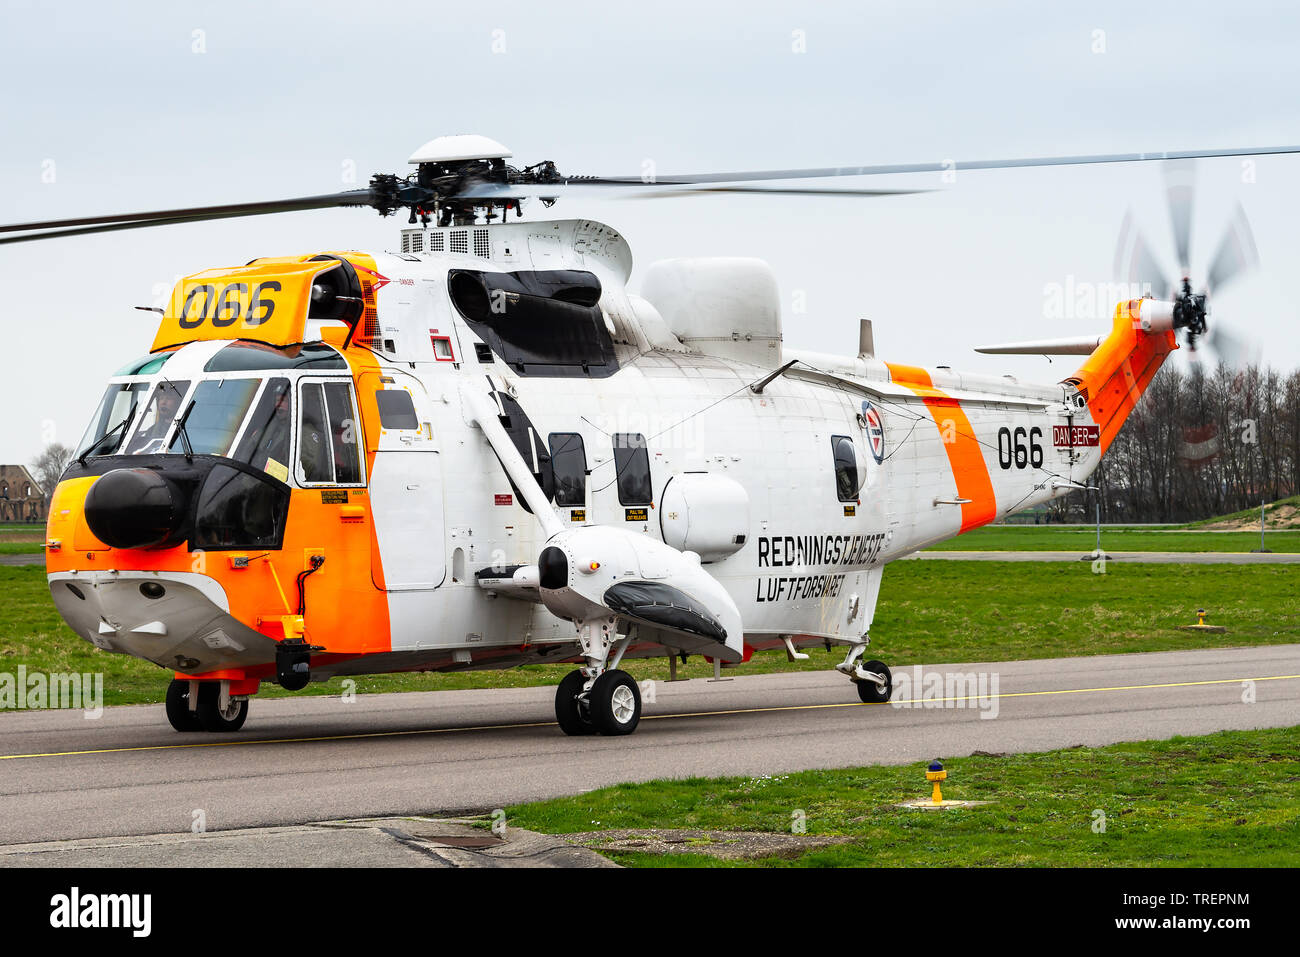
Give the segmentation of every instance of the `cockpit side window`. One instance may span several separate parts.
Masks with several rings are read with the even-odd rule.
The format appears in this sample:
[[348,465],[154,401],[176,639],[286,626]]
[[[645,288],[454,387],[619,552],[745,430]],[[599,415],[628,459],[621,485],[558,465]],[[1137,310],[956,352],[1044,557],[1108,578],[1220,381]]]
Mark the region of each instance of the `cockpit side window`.
[[352,389],[349,382],[329,382],[324,385],[325,401],[330,424],[332,449],[334,457],[336,482],[340,484],[354,484],[362,482],[361,475],[358,422],[353,404]]
[[233,457],[263,471],[282,482],[288,481],[292,419],[291,414],[292,391],[288,378],[276,377],[267,381]]
[[359,484],[363,482],[360,458],[360,435],[350,381],[310,382],[300,383],[300,425],[298,441],[298,471],[300,481],[306,484]]
[[299,459],[300,477],[305,483],[332,483],[334,478],[332,458],[330,454],[322,387],[320,383],[304,383],[301,389],[299,448]]

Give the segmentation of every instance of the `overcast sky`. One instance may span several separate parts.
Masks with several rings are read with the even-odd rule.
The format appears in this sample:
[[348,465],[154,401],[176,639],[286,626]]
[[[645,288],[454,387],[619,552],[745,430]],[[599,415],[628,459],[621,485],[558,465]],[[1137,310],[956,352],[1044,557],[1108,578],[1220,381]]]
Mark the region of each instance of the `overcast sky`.
[[[436,135],[476,131],[509,145],[519,166],[553,158],[565,173],[639,175],[648,159],[660,173],[1300,144],[1300,10],[1287,3],[675,3],[249,3],[43,3],[2,0],[0,222],[292,197],[364,185],[372,172],[405,173],[411,151]],[[1171,272],[1175,265],[1160,168],[1146,165],[965,173],[945,192],[878,199],[718,196],[658,201],[566,201],[542,216],[594,217],[623,231],[637,260],[632,289],[649,262],[673,256],[744,255],[768,259],[782,284],[787,344],[830,352],[856,352],[858,317],[874,319],[877,352],[887,359],[1058,381],[1077,366],[1076,360],[977,356],[974,344],[1106,331],[1113,302],[1082,309],[1061,293],[1118,282],[1113,265],[1120,224],[1130,208]],[[110,373],[149,348],[156,322],[131,306],[151,303],[179,275],[268,255],[306,254],[330,248],[393,249],[403,222],[363,210],[332,210],[127,232],[0,247],[0,287],[6,297],[0,462],[29,462],[49,439],[76,444]],[[1300,364],[1300,301],[1289,282],[1300,255],[1298,156],[1200,162],[1192,248],[1192,275],[1201,276],[1237,201],[1252,223],[1262,265],[1216,297],[1214,316],[1258,337],[1271,364],[1288,370]]]

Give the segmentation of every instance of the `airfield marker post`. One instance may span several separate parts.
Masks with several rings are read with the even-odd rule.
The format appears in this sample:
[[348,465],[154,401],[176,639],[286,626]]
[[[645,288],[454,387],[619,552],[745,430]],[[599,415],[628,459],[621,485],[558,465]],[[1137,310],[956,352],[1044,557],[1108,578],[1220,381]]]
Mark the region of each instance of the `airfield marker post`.
[[1265,517],[1266,501],[1261,497],[1260,522],[1260,548],[1251,551],[1258,553],[1267,553],[1271,551],[1265,546]]

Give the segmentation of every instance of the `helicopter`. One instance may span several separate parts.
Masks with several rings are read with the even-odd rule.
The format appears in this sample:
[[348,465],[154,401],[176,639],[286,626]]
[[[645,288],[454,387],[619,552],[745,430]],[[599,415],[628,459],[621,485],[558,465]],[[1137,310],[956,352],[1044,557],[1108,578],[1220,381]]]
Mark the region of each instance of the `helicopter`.
[[[436,137],[410,156],[411,175],[376,174],[364,190],[264,202],[56,220],[0,226],[0,244],[339,206],[409,214],[397,248],[389,252],[317,251],[204,270],[175,283],[149,352],[117,369],[52,497],[45,545],[49,594],[69,627],[100,650],[140,657],[172,672],[164,711],[177,732],[237,732],[263,682],[299,691],[313,681],[381,673],[471,671],[553,661],[576,665],[556,687],[556,721],[566,735],[628,735],[642,716],[641,688],[619,663],[631,658],[704,656],[718,669],[766,650],[843,646],[842,672],[864,703],[889,701],[893,678],[885,661],[864,659],[886,564],[920,549],[1082,488],[1181,334],[1192,345],[1207,332],[1208,299],[1186,276],[1163,297],[1120,301],[1108,333],[985,347],[984,352],[1083,356],[1076,373],[1047,385],[881,360],[864,319],[856,354],[832,355],[784,347],[777,277],[764,261],[742,258],[669,259],[649,266],[637,294],[628,289],[633,252],[618,230],[590,219],[523,220],[523,204],[591,194],[828,193],[877,198],[920,189],[782,185],[794,180],[1299,152],[1285,147],[705,174],[662,178],[565,176],[550,162],[515,168],[508,148],[481,135]],[[1235,245],[1215,259],[1219,285],[1246,261]],[[1181,252],[1191,219],[1172,206]]]

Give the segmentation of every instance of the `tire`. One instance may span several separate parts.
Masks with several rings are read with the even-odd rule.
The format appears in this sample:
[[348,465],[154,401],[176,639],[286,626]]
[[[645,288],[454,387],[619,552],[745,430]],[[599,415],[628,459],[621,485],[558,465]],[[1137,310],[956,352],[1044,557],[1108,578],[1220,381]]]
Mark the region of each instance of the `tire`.
[[219,733],[238,731],[244,725],[248,712],[248,700],[231,701],[228,711],[223,713],[219,710],[220,686],[216,681],[200,682],[197,713],[204,730]]
[[892,683],[892,675],[889,668],[882,662],[877,660],[872,660],[862,666],[864,670],[882,674],[886,677],[886,686],[882,691],[875,682],[868,680],[855,681],[860,700],[865,703],[884,703],[890,700],[893,688]]
[[641,713],[641,699],[636,681],[626,672],[616,670],[604,672],[595,682],[589,694],[591,722],[602,735],[624,735],[632,733],[637,727]]
[[590,735],[596,732],[589,719],[586,707],[579,703],[578,696],[583,689],[585,677],[579,669],[567,674],[556,689],[555,708],[557,722],[564,733],[571,736]]
[[189,696],[190,682],[173,679],[168,686],[165,698],[165,709],[169,723],[177,732],[203,732],[204,727],[196,712],[189,709]]

